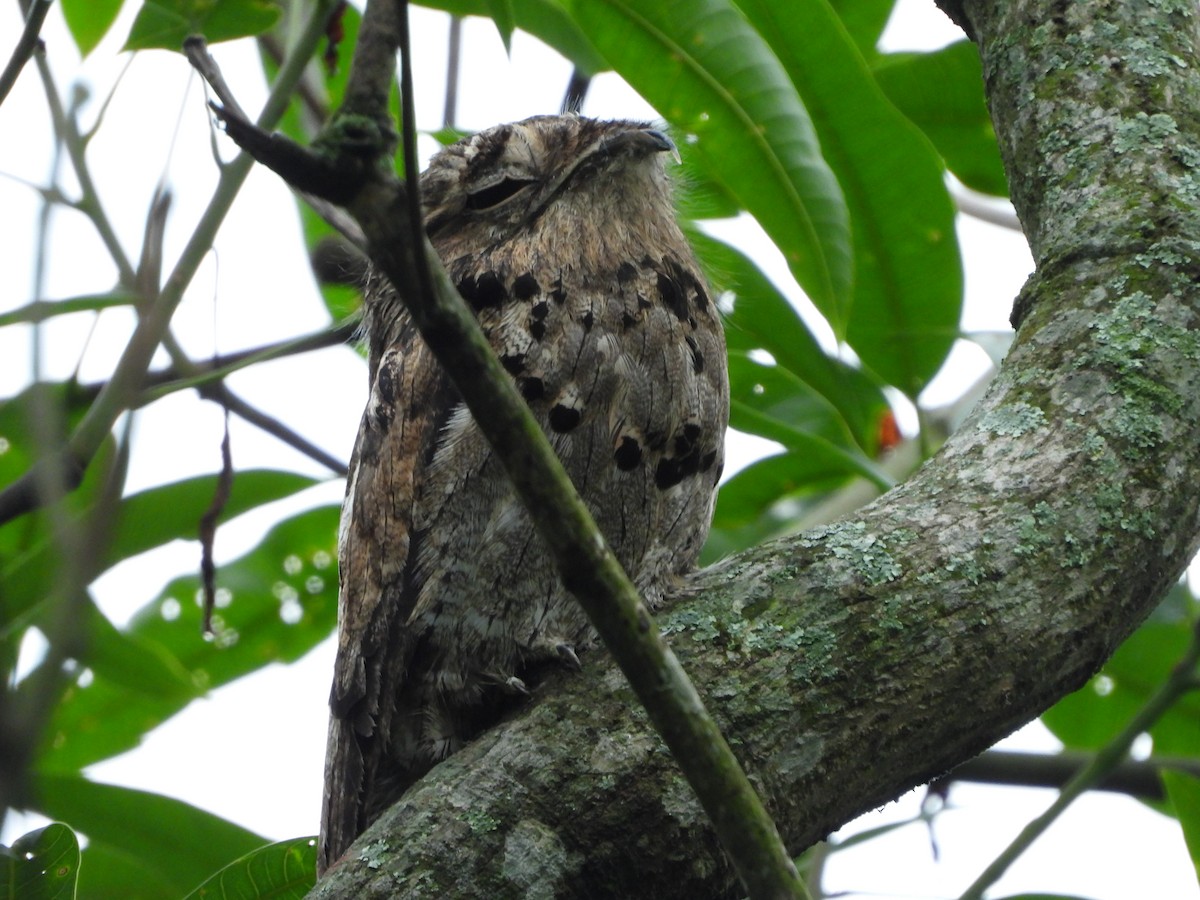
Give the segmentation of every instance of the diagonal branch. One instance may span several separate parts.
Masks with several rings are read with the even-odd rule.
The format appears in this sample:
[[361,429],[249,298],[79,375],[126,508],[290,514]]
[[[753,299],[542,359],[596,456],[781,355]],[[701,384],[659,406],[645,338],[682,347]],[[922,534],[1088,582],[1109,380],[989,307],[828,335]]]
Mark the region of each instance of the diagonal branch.
[[40,43],[40,31],[51,4],[51,0],[31,0],[21,4],[26,16],[25,26],[8,62],[0,74],[0,104],[4,101],[11,90],[24,66],[38,48]]

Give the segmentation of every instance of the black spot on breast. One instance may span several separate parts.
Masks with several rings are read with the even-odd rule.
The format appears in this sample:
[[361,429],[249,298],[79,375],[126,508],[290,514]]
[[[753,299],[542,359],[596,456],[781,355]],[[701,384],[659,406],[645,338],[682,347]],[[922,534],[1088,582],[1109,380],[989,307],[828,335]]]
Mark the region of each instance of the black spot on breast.
[[540,286],[535,277],[530,273],[524,273],[514,281],[512,289],[513,295],[519,300],[527,300],[540,293]]
[[535,340],[541,340],[544,338],[546,331],[546,326],[544,321],[538,320],[534,320],[530,322],[529,329],[530,333]]
[[685,426],[682,432],[675,437],[674,444],[675,455],[681,458],[693,453],[701,431],[700,427],[693,423]]
[[687,305],[682,286],[672,277],[664,273],[659,273],[657,281],[657,288],[663,302],[672,313],[682,321],[686,321],[688,314]]
[[519,388],[525,400],[531,402],[539,399],[545,394],[544,381],[540,378],[531,376],[519,380]]
[[562,288],[561,279],[557,286],[551,291],[550,295],[555,302],[560,305],[564,303],[566,299],[566,295]]
[[490,307],[497,307],[503,304],[508,298],[508,294],[496,273],[488,271],[481,274],[477,277],[469,276],[459,281],[456,288],[473,309],[478,311]]
[[694,303],[697,308],[704,309],[708,307],[711,302],[707,292],[701,283],[695,282],[694,286],[695,290]]
[[637,274],[637,268],[632,264],[627,261],[621,263],[617,271],[617,276],[619,283],[624,284],[636,278]]
[[659,463],[655,471],[655,485],[663,491],[679,483],[683,477],[683,469],[679,460],[664,458]]
[[627,435],[622,437],[620,443],[614,452],[614,460],[618,468],[623,471],[629,471],[637,467],[641,461],[642,455],[642,449],[637,440]]
[[545,319],[549,312],[549,305],[547,301],[542,301],[535,304],[531,309],[531,316],[535,321],[539,321]]
[[716,458],[717,453],[715,450],[701,456],[699,470],[706,473],[712,466]]
[[637,296],[637,301],[639,309],[645,310],[651,308],[652,304],[645,296],[639,293]]
[[625,330],[631,328],[637,321],[633,315],[625,311],[622,315],[622,326]]
[[578,425],[581,419],[581,413],[579,409],[570,407],[557,403],[549,412],[549,423],[552,429],[560,434],[570,431]]
[[581,320],[581,323],[585,331],[590,331],[594,323],[594,314],[590,310],[584,314]]
[[501,356],[500,360],[506,371],[513,375],[519,375],[525,368],[525,353],[518,353]]
[[695,338],[689,335],[685,339],[690,349],[694,373],[699,374],[704,371],[704,365],[705,361],[702,353]]

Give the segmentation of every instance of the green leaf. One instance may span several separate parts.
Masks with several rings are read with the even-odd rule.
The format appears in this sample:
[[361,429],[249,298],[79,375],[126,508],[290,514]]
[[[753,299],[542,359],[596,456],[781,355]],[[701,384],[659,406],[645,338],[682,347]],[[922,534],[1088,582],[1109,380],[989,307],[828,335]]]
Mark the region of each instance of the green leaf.
[[[173,896],[182,896],[206,879],[212,872],[266,843],[261,837],[226,820],[178,800],[153,793],[93,782],[77,774],[35,772],[33,788],[38,811],[70,823],[74,829],[88,836],[89,849],[95,845],[137,860],[172,890]],[[88,886],[87,860],[81,870],[81,895],[92,896]],[[192,777],[209,777],[207,773],[197,772]]]
[[[96,574],[129,557],[177,539],[196,539],[200,519],[211,504],[216,489],[217,475],[195,477],[141,492],[122,499],[115,512],[115,525]],[[11,622],[45,596],[53,584],[60,564],[57,546],[44,534],[39,542],[11,560],[0,559],[0,578],[6,586],[0,605],[1,622]],[[315,479],[293,473],[267,470],[249,470],[236,473],[228,500],[218,521],[223,523],[252,508],[292,495],[317,483]],[[0,436],[4,433],[0,415]]]
[[214,900],[218,898],[272,898],[276,900],[300,899],[315,885],[316,853],[316,838],[306,837],[277,842],[260,848],[233,862],[211,877],[185,898],[185,900]]
[[852,265],[847,212],[838,184],[823,159],[804,104],[769,47],[732,5],[721,0],[680,0],[642,5],[630,0],[568,0],[568,8],[599,51],[629,83],[686,136],[685,152],[695,154],[703,165],[755,217],[779,247],[799,283],[840,335],[846,325]]
[[729,352],[747,353],[756,349],[766,350],[785,369],[826,400],[841,416],[852,440],[867,453],[874,453],[878,445],[878,422],[889,407],[880,388],[861,372],[826,354],[792,305],[751,260],[739,251],[692,228],[687,234],[717,294],[733,293],[733,309],[724,319]]
[[210,44],[258,34],[269,30],[279,19],[282,10],[275,0],[165,0],[146,0],[134,21],[123,49],[128,50],[152,49],[156,48],[182,51],[184,40],[191,35],[202,35]]
[[751,523],[780,500],[798,493],[823,492],[836,488],[858,471],[847,463],[845,453],[824,442],[813,440],[812,445],[802,450],[791,451],[758,460],[740,471],[720,487],[713,526],[724,529],[735,529]]
[[932,52],[885,55],[874,69],[875,79],[891,102],[930,139],[957,178],[971,189],[998,196],[1007,196],[1007,184],[993,126],[984,99],[982,73],[978,50],[970,41],[961,41]]
[[954,223],[955,212],[944,185],[942,163],[925,137],[891,105],[875,83],[863,59],[825,0],[806,0],[785,5],[768,0],[739,0],[739,7],[778,56],[809,111],[825,157],[837,177],[849,209],[854,251],[853,299],[843,334],[866,367],[914,398],[939,369],[957,335],[963,294],[962,269]]
[[81,871],[79,895],[83,898],[120,898],[124,900],[178,900],[180,895],[172,883],[161,876],[154,860],[139,859],[128,852],[102,843],[92,842],[81,852]]
[[[1191,641],[1192,626],[1187,619],[1180,617],[1175,621],[1167,621],[1165,616],[1157,613],[1121,646],[1098,675],[1083,688],[1065,698],[1042,715],[1042,721],[1064,744],[1073,749],[1097,749],[1112,740],[1166,680]],[[1154,755],[1200,757],[1200,695],[1192,691],[1178,699],[1150,729]],[[1175,588],[1163,605],[1174,603],[1182,589]]]
[[[121,501],[115,533],[106,561],[108,565],[177,539],[197,539],[199,521],[211,504],[216,490],[218,475],[207,475],[194,477],[136,493]],[[223,523],[251,509],[292,495],[320,483],[318,479],[286,471],[257,469],[236,471],[228,498],[217,522]]]
[[62,13],[71,34],[82,56],[86,57],[105,36],[119,13],[123,4],[123,0],[61,0]]
[[855,43],[860,53],[868,59],[875,55],[875,49],[895,6],[895,0],[830,0],[830,5],[839,18],[843,26]]
[[90,600],[81,605],[82,619],[77,626],[83,637],[83,644],[78,659],[92,670],[93,674],[130,690],[148,695],[186,701],[200,695],[202,687],[169,651],[159,643],[148,638],[119,631]]
[[[254,550],[217,570],[218,608],[215,616],[216,640],[201,638],[200,582],[196,576],[177,577],[133,618],[126,631],[131,638],[154,643],[179,662],[194,683],[211,690],[273,662],[296,660],[328,635],[335,625],[337,604],[336,537],[339,509],[335,506],[322,506],[287,519],[270,530]],[[188,699],[178,696],[157,696],[129,689],[98,674],[89,684],[72,686],[55,709],[36,765],[43,770],[73,771],[137,746],[144,734],[183,708]]]
[[511,54],[511,39],[515,26],[515,14],[512,0],[487,0],[488,11],[496,26],[507,53]]
[[14,900],[36,897],[40,900],[72,900],[76,895],[76,888],[80,867],[80,853],[77,838],[70,828],[60,823],[53,823],[18,838],[10,849],[0,847],[0,896]]
[[1175,814],[1181,825],[1188,851],[1199,880],[1200,878],[1200,780],[1194,776],[1171,770],[1162,770],[1161,776],[1170,802]]
[[[593,75],[609,68],[603,57],[599,55],[586,34],[555,0],[511,0],[512,17],[516,26],[538,38],[555,49],[586,74]],[[492,16],[491,8],[495,0],[422,0],[420,5],[445,11],[460,17],[472,15],[486,17]]]

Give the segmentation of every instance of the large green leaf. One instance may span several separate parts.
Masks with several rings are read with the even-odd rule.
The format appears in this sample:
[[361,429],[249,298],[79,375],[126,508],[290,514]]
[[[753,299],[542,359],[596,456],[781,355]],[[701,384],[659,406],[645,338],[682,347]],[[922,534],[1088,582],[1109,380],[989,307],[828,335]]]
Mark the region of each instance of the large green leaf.
[[210,44],[262,33],[271,28],[280,17],[281,11],[278,0],[207,0],[200,2],[193,0],[146,0],[135,19],[123,50],[166,49],[182,52],[184,40],[191,35],[202,35]]
[[33,897],[39,900],[71,900],[75,897],[80,865],[80,853],[77,838],[70,828],[60,823],[53,823],[18,838],[11,848],[0,847],[0,898],[7,900],[26,900]]
[[864,57],[870,58],[875,55],[875,49],[892,13],[896,0],[830,0],[830,5]]
[[[603,57],[599,55],[586,34],[554,0],[511,0],[512,20],[517,27],[533,35],[555,49],[586,74],[593,75],[609,68]],[[471,15],[490,17],[495,0],[421,0],[420,5],[443,10],[460,17]]]
[[82,639],[78,658],[93,674],[132,691],[186,702],[203,693],[203,687],[179,661],[162,645],[148,637],[120,632],[88,598],[88,602],[79,605],[80,615],[77,626]]
[[732,294],[732,309],[725,317],[726,338],[730,352],[748,353],[756,349],[767,350],[779,366],[787,370],[830,404],[842,418],[852,442],[871,455],[877,449],[879,420],[889,408],[880,388],[861,372],[826,354],[792,305],[747,256],[726,244],[692,228],[688,234],[716,292]]
[[180,895],[168,872],[165,877],[153,859],[141,859],[126,850],[103,843],[90,843],[81,853],[81,898],[120,898],[124,900],[178,900]]
[[981,65],[977,47],[969,41],[961,41],[933,52],[884,55],[874,69],[877,82],[892,103],[923,131],[937,149],[954,175],[967,186],[979,191],[999,196],[1007,196],[1007,183],[993,127],[984,96]]
[[[191,478],[147,490],[122,499],[117,507],[99,568],[94,574],[99,574],[117,562],[176,539],[196,539],[200,520],[212,502],[217,486],[217,475]],[[0,629],[45,597],[53,584],[61,562],[56,545],[47,535],[20,555],[0,561],[0,581],[5,585]],[[266,470],[246,470],[235,475],[228,499],[218,520],[223,523],[248,510],[294,494],[317,483],[315,479],[289,472]]]
[[1194,776],[1170,770],[1163,770],[1161,776],[1172,808],[1182,828],[1188,851],[1198,878],[1200,878],[1200,780]]
[[[196,576],[178,577],[133,618],[127,630],[132,638],[154,643],[177,660],[195,684],[210,690],[273,662],[296,660],[330,633],[336,621],[337,588],[336,555],[337,506],[323,506],[300,514],[275,526],[249,554],[217,569],[218,606],[214,641],[201,638],[200,584]],[[71,687],[53,713],[37,764],[42,770],[73,771],[136,746],[144,734],[186,706],[187,697],[149,695],[98,675],[88,683]]]
[[[77,774],[36,772],[33,787],[38,811],[66,822],[87,837],[89,848],[100,847],[138,863],[155,875],[158,882],[169,885],[174,897],[182,896],[206,879],[213,872],[267,842],[263,838],[226,820],[178,800],[153,793],[93,782]],[[98,896],[89,889],[89,868],[94,862],[86,852],[80,871],[81,895]],[[136,884],[130,884],[121,896],[136,896]],[[207,777],[205,773],[190,773],[197,778]],[[95,872],[98,879],[107,880],[102,872]]]
[[730,3],[719,0],[675,0],[645,5],[628,0],[567,0],[573,16],[608,62],[666,118],[686,136],[685,152],[693,154],[761,224],[780,249],[798,281],[839,334],[844,330],[852,272],[848,219],[842,193],[822,156],[803,103],[771,49]]
[[944,185],[942,164],[930,143],[889,102],[876,85],[862,57],[825,0],[802,0],[784,5],[768,0],[737,0],[741,9],[778,56],[808,109],[826,160],[835,172],[849,208],[854,250],[853,298],[844,335],[866,366],[913,398],[941,366],[958,332],[962,298],[962,269],[954,224],[954,209]]
[[316,838],[306,837],[274,843],[258,849],[226,866],[189,894],[185,900],[212,900],[264,898],[275,900],[299,900],[314,886],[316,865]]

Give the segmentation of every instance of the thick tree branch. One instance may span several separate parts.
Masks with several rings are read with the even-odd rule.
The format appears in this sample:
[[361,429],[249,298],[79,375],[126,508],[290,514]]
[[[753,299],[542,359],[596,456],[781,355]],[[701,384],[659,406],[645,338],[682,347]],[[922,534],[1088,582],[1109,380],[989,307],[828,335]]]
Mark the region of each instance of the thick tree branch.
[[[1200,475],[1200,219],[1192,197],[1198,166],[1200,69],[1194,4],[1057,3],[1052,0],[967,0],[965,7],[981,49],[991,107],[1014,195],[1038,268],[1020,297],[1021,327],[1007,362],[973,415],[920,473],[850,519],[749,551],[693,576],[662,625],[765,794],[791,849],[798,852],[841,824],[972,757],[1083,683],[1156,604],[1196,550]],[[513,896],[532,884],[552,896],[721,897],[739,894],[711,830],[611,660],[595,653],[579,677],[552,676],[528,709],[437,767],[366,833],[317,896]]]

